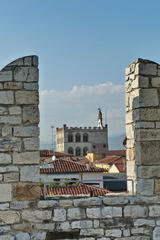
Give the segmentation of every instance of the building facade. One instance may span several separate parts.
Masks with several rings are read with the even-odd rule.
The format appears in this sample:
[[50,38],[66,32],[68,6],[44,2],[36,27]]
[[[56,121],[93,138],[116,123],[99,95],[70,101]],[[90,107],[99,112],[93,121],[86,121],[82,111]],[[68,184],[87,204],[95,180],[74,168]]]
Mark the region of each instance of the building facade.
[[86,156],[88,152],[90,152],[104,155],[105,156],[108,150],[108,128],[106,124],[104,127],[83,127],[85,128],[79,127],[68,127],[68,126],[64,124],[62,128],[57,128],[56,131],[56,151],[72,154],[76,156]]

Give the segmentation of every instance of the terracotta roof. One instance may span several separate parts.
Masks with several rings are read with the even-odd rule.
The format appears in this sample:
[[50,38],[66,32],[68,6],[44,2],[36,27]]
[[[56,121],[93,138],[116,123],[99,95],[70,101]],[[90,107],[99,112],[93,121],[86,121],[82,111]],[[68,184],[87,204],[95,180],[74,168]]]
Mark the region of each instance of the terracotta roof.
[[56,196],[69,196],[67,195],[74,196],[83,196],[81,195],[88,196],[102,196],[107,194],[111,192],[106,189],[96,187],[84,184],[80,184],[79,186],[75,186],[59,187],[50,187],[42,188],[41,191],[41,197],[44,198],[44,197],[48,198]]
[[98,163],[103,164],[110,165],[110,166],[114,164],[117,168],[118,168],[119,172],[126,172],[126,158],[122,156],[109,156],[105,157],[105,158],[101,160],[98,160],[94,163],[100,164]]
[[40,150],[40,157],[52,157],[54,154],[56,157],[57,158],[61,157],[65,157],[74,156],[71,154],[67,154],[62,152],[58,152],[50,150]]
[[126,150],[122,150],[124,149],[120,150],[109,150],[106,155],[107,156],[111,156],[115,155],[116,156],[126,156]]
[[104,169],[102,168],[98,168],[94,166],[90,166],[89,164],[84,165],[73,161],[60,159],[56,159],[58,160],[55,160],[51,163],[47,165],[48,164],[44,165],[46,164],[40,166],[40,172],[41,174],[62,173],[74,173],[91,172],[104,172]]

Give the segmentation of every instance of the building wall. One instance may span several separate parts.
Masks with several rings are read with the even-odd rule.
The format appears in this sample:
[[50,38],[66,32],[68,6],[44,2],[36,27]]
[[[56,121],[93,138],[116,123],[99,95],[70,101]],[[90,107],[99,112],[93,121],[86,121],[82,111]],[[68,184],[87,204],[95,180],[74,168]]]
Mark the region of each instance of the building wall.
[[[81,151],[81,156],[83,156],[83,148],[87,146],[88,152],[98,153],[96,154],[104,153],[105,155],[108,150],[108,133],[107,124],[103,129],[97,128],[90,128],[92,127],[86,128],[76,128],[68,128],[65,124],[63,128],[57,128],[56,133],[56,150],[58,151],[62,151],[66,153],[68,153],[68,148],[71,147],[72,147],[74,151],[74,155],[76,155],[76,147],[80,147]],[[84,134],[87,133],[88,135],[88,142],[83,142],[83,134]],[[76,135],[78,132],[81,136],[81,142],[76,142]],[[68,134],[69,134],[72,133],[73,135],[73,142],[69,142],[68,139]]]

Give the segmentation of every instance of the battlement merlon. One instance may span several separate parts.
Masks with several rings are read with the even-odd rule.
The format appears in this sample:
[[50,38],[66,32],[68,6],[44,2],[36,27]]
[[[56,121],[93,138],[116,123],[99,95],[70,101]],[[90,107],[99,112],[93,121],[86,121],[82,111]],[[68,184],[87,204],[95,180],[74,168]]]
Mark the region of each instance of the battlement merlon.
[[94,127],[96,126],[92,127],[94,126],[90,127],[92,126],[86,127],[87,126],[83,127],[75,127],[77,126],[73,127],[69,127],[65,124],[64,123],[63,127],[59,128],[58,127],[56,128],[57,130],[58,131],[66,129],[65,130],[80,131],[84,131],[82,130],[87,131],[95,130],[99,131],[103,131],[107,129],[108,129],[108,125],[106,123],[105,126],[103,128],[99,127]]

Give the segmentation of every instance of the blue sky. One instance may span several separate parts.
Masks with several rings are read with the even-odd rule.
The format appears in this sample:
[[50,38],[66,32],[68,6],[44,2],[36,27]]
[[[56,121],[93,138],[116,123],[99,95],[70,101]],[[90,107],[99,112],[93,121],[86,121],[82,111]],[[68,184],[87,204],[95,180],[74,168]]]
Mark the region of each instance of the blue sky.
[[139,57],[149,59],[160,63],[160,19],[159,15],[160,9],[160,1],[156,0],[45,0],[0,0],[0,27],[1,31],[0,44],[0,66],[1,68],[11,61],[19,57],[26,55],[35,54],[39,56],[40,68],[40,96],[41,102],[40,106],[41,114],[41,141],[50,144],[50,126],[61,127],[64,122],[71,126],[93,126],[97,124],[96,116],[98,107],[101,106],[106,120],[109,125],[109,136],[118,136],[124,134],[124,68],[131,62]]

